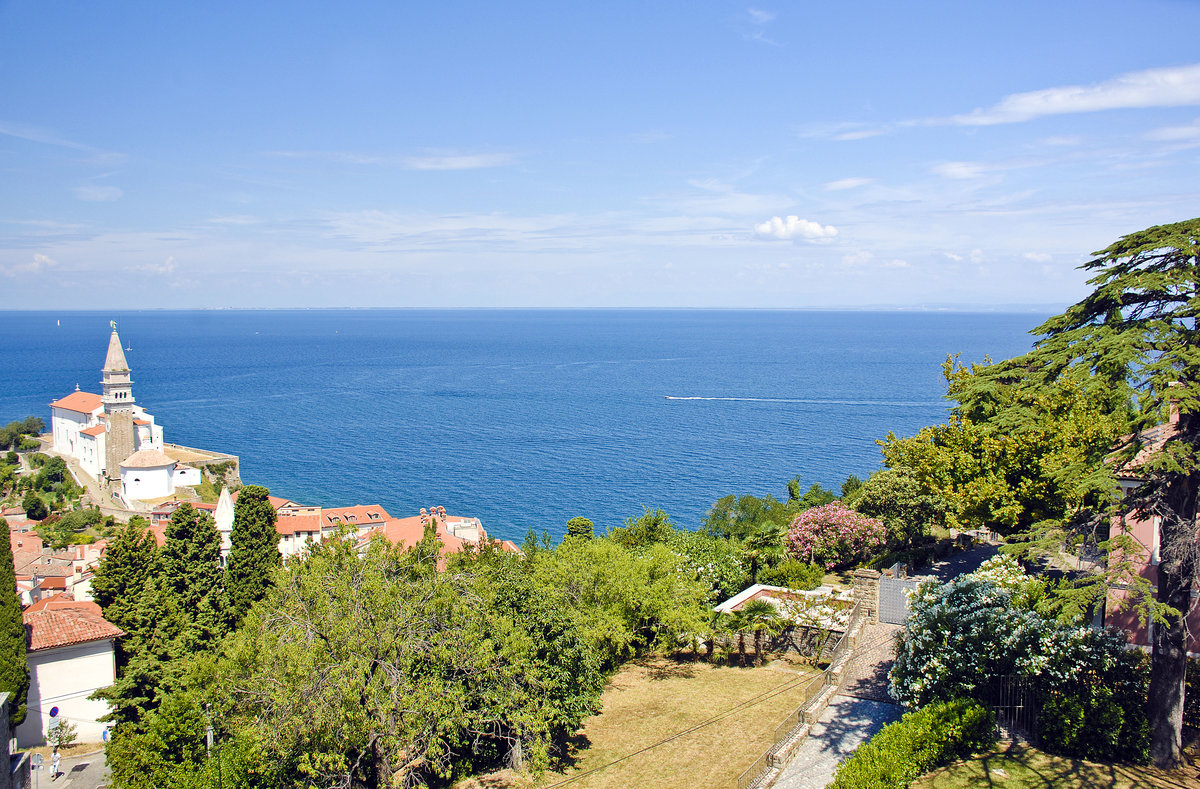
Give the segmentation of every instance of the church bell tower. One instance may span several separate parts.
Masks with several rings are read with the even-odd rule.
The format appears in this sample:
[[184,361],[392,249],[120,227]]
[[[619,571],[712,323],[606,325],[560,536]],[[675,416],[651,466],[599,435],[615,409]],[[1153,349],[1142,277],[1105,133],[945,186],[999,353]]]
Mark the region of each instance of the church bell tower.
[[115,321],[111,321],[112,332],[102,373],[102,402],[104,410],[106,430],[105,441],[105,478],[110,482],[120,482],[120,463],[134,453],[133,399],[130,372],[117,331]]

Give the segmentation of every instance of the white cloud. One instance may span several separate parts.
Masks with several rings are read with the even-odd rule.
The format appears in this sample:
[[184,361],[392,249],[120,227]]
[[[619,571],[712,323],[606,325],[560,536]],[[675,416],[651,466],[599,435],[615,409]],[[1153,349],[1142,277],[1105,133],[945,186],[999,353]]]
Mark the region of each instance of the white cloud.
[[1076,135],[1062,135],[1049,137],[1039,140],[1040,144],[1045,146],[1064,147],[1079,146],[1083,141],[1083,137]]
[[516,157],[510,153],[494,153],[486,154],[479,153],[475,154],[436,154],[423,156],[407,157],[403,160],[403,164],[409,169],[418,170],[461,170],[489,168],[503,166],[511,163]]
[[145,264],[130,267],[129,270],[158,275],[171,275],[176,271],[177,267],[176,260],[173,255],[169,255],[162,264]]
[[873,183],[875,179],[862,177],[850,177],[842,179],[831,181],[824,184],[825,189],[831,191],[838,191],[852,189],[867,185]]
[[763,25],[772,22],[776,17],[775,13],[763,10],[752,8],[748,8],[747,13],[751,22],[758,25]]
[[90,184],[81,186],[75,188],[75,194],[78,199],[90,202],[111,202],[120,199],[124,193],[120,188],[113,186],[106,186]]
[[906,260],[900,259],[894,259],[881,265],[885,268],[907,268],[911,266]]
[[1027,252],[1022,256],[1026,259],[1035,262],[1045,263],[1050,262],[1053,258],[1053,256],[1047,253],[1037,252]]
[[1187,66],[1160,68],[1126,73],[1103,82],[1084,86],[1078,85],[1057,87],[1008,95],[994,106],[949,118],[949,122],[959,125],[978,126],[1022,122],[1043,116],[1100,111],[1114,109],[1200,105],[1200,63]]
[[1187,125],[1183,126],[1163,127],[1149,132],[1144,135],[1147,140],[1169,142],[1191,142],[1200,141],[1200,118]]
[[861,266],[870,262],[874,257],[871,252],[863,250],[858,250],[845,254],[842,258],[842,265],[849,267]]
[[986,167],[979,162],[964,162],[960,161],[941,163],[930,168],[933,173],[946,178],[960,180],[981,178],[985,173]]
[[968,255],[971,262],[977,264],[983,262],[984,258],[984,254],[981,249],[975,248]]
[[942,254],[947,258],[953,261],[957,262],[961,262],[965,259],[961,255],[951,252],[943,252]]
[[464,170],[497,167],[511,164],[517,156],[511,152],[488,153],[434,152],[422,155],[408,155],[402,156],[340,151],[271,151],[268,155],[292,159],[311,159],[361,165],[399,166],[411,170]]
[[859,129],[835,134],[832,138],[837,141],[849,141],[869,138],[885,134],[888,130],[881,128],[872,128],[868,129]]
[[14,277],[20,274],[35,274],[47,268],[52,268],[58,265],[57,261],[44,254],[34,254],[32,260],[25,263],[17,264],[5,267],[0,265],[0,274],[10,277]]
[[812,241],[819,241],[831,239],[838,234],[837,229],[830,225],[823,226],[819,223],[805,219],[801,219],[794,215],[790,215],[785,218],[776,216],[765,222],[756,224],[754,230],[759,237],[786,240],[801,238]]

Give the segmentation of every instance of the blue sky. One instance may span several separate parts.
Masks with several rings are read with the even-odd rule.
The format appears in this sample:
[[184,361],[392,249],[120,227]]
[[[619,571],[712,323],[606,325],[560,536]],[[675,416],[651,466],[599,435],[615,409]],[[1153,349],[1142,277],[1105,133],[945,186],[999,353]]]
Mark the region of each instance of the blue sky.
[[260,307],[800,307],[1067,304],[1088,291],[1077,265],[1124,233],[1200,215],[1200,2],[822,3],[167,3],[0,1],[0,290],[5,308]]

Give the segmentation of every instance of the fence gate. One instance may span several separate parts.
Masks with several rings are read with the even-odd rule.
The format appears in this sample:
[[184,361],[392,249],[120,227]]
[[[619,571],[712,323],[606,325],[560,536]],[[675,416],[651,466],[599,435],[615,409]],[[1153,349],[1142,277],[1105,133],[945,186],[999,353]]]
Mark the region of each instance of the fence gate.
[[917,578],[898,578],[885,576],[880,578],[879,585],[879,622],[891,624],[904,624],[909,612],[908,593],[916,589],[923,579]]
[[1038,717],[1034,690],[1029,678],[1011,675],[992,676],[982,689],[985,703],[990,707],[995,715],[998,735],[1002,740],[1014,740],[1025,741],[1037,746],[1038,738]]

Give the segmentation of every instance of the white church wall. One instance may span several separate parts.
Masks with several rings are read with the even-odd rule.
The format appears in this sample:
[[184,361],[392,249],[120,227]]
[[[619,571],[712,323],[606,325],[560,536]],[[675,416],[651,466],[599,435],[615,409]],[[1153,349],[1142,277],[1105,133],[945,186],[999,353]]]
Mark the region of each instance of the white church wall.
[[165,466],[156,468],[144,468],[122,469],[121,475],[123,491],[123,495],[126,500],[147,500],[168,496],[173,493],[172,476],[172,466]]
[[175,486],[183,485],[188,486],[199,485],[201,482],[201,473],[199,469],[187,466],[177,466],[174,471],[173,476],[173,482]]

